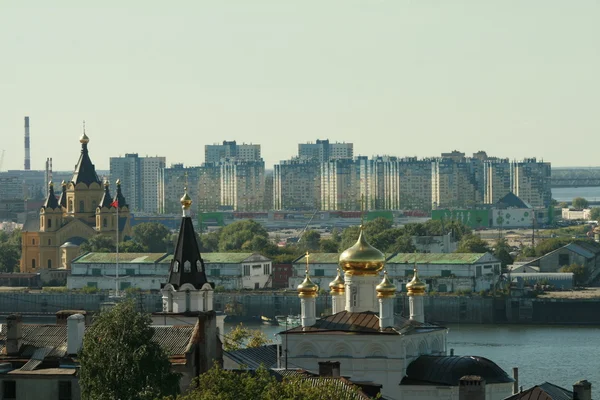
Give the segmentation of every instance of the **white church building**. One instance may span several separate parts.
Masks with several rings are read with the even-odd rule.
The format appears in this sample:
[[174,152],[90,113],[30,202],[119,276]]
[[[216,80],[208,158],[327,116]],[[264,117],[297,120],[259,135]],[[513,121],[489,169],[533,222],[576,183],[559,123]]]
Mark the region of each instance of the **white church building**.
[[385,263],[385,254],[369,245],[361,228],[358,241],[339,256],[339,265],[343,271],[329,284],[331,297],[332,315],[316,319],[315,302],[320,288],[311,280],[308,261],[306,265],[305,279],[297,288],[301,302],[301,326],[281,332],[282,351],[279,366],[290,368],[301,368],[314,373],[318,372],[320,362],[340,362],[340,375],[354,382],[369,383],[382,386],[381,393],[385,399],[458,399],[460,386],[465,389],[463,377],[481,377],[470,389],[482,390],[487,400],[500,400],[512,394],[513,380],[493,362],[481,357],[447,356],[447,328],[425,322],[423,298],[426,294],[426,284],[420,280],[416,268],[412,281],[406,286],[410,300],[410,319],[395,314],[394,299],[397,289],[389,279],[386,272],[381,276]]

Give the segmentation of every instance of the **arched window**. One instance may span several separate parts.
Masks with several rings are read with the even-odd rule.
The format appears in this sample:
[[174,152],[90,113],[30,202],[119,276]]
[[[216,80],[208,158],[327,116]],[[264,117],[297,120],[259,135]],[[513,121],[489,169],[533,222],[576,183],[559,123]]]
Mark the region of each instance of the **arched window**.
[[73,212],[73,201],[74,200],[70,199],[68,201],[68,212]]
[[103,218],[103,227],[106,228],[107,226],[107,218]]
[[52,228],[52,220],[50,217],[47,222],[48,222],[47,225],[48,228]]
[[82,200],[80,201],[79,202],[79,212],[83,213],[85,208],[84,205],[84,201]]
[[31,264],[33,269],[37,268],[36,267],[36,260],[34,259],[33,258]]
[[92,200],[92,209],[96,209],[97,202],[95,201],[97,200]]
[[47,261],[47,268],[50,269],[52,268],[52,261],[53,260],[49,259]]
[[32,238],[32,245],[35,245],[35,238]]
[[48,239],[48,246],[51,246],[51,239]]
[[44,228],[44,217],[42,217],[44,216],[40,217],[40,224],[41,228]]

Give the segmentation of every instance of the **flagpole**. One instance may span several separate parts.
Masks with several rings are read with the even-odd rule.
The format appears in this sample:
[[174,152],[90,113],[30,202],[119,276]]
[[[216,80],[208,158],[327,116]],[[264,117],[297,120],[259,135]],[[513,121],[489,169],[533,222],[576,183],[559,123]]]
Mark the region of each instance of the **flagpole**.
[[119,298],[119,207],[118,200],[117,198],[116,213],[116,278],[115,280],[116,284],[115,297]]

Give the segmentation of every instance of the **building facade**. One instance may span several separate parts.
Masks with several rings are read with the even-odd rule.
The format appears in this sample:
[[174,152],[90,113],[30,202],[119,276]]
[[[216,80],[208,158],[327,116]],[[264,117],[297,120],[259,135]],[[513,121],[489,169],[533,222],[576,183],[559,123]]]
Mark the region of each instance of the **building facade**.
[[310,160],[321,163],[336,159],[353,159],[353,143],[330,143],[329,139],[321,140],[317,139],[315,143],[304,143],[298,144],[298,158],[305,160]]
[[549,162],[537,161],[536,158],[529,158],[522,161],[515,161],[511,163],[511,181],[513,193],[534,208],[542,208],[549,207],[552,201],[551,186],[551,167]]
[[310,160],[292,159],[280,163],[274,166],[273,181],[273,206],[274,210],[294,210],[303,211],[316,210],[320,209],[321,189],[320,168],[321,164]]
[[262,160],[261,153],[261,146],[258,144],[242,144],[238,145],[235,141],[223,141],[222,144],[205,145],[205,163],[218,163],[225,159],[230,159],[244,161],[258,161]]

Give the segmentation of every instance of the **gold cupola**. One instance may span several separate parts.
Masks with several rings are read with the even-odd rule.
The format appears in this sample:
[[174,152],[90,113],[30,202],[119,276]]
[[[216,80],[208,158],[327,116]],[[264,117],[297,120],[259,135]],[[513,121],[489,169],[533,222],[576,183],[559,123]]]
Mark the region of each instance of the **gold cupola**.
[[394,297],[396,293],[397,288],[389,279],[387,271],[384,271],[384,275],[383,279],[380,284],[376,285],[377,297],[380,298]]
[[361,226],[358,240],[353,246],[345,250],[339,257],[339,264],[345,274],[352,275],[366,275],[375,276],[382,270],[385,264],[385,255],[380,251],[369,244],[366,239],[362,226]]
[[303,282],[298,285],[297,289],[300,298],[307,297],[317,297],[319,288],[310,278],[309,271],[309,254],[307,251],[306,256],[306,276]]
[[414,269],[414,274],[413,278],[406,286],[407,291],[409,296],[421,296],[425,295],[426,288],[426,284],[419,279],[418,275],[418,271],[416,267]]
[[331,294],[341,294],[345,293],[345,284],[343,279],[342,279],[340,270],[338,267],[337,271],[337,275],[335,279],[333,281],[329,283],[329,287],[331,292]]
[[187,187],[185,187],[184,190],[184,194],[180,200],[180,202],[182,205],[182,209],[185,210],[189,210],[190,207],[192,203],[192,199],[191,198],[188,194],[187,191]]

